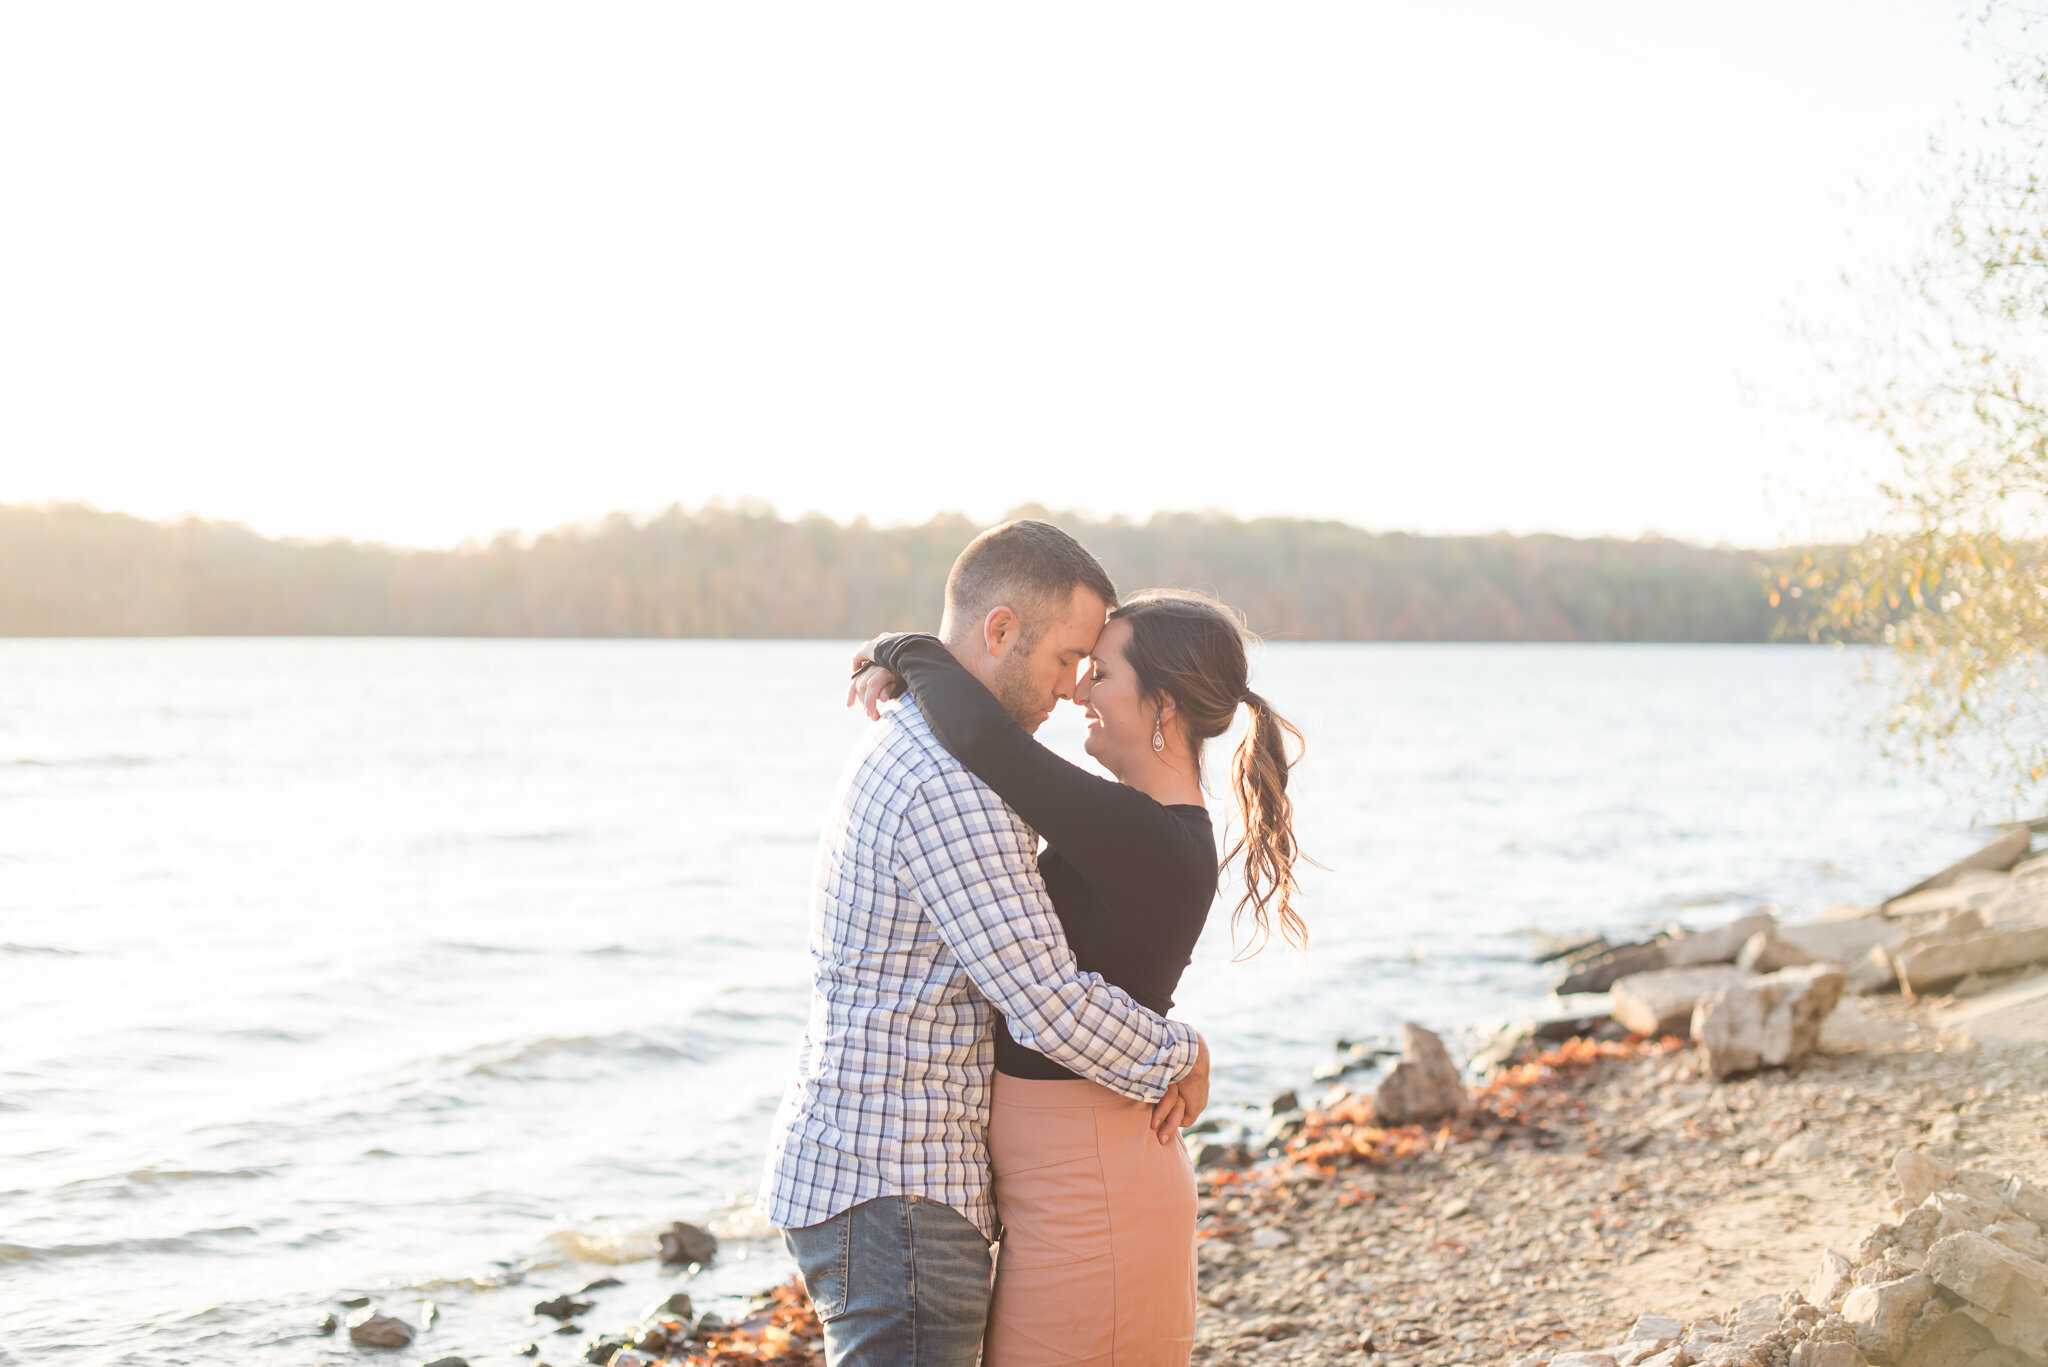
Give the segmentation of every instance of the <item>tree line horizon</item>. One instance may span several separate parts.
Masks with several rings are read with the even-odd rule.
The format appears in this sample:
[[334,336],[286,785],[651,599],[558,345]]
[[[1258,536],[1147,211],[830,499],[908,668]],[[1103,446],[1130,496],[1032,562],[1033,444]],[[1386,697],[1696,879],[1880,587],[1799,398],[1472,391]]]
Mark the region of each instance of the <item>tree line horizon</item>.
[[[368,541],[269,538],[239,524],[194,518],[157,522],[76,503],[0,506],[0,636],[413,636],[857,639],[882,629],[936,629],[951,561],[984,524],[955,513],[896,527],[808,515],[790,520],[751,502],[670,508],[647,519],[621,514],[528,537],[513,533],[451,549],[405,549]],[[1163,587],[1209,591],[1238,609],[1267,640],[1351,641],[1759,642],[1809,638],[1810,622],[1782,570],[1787,553],[1707,547],[1665,538],[1573,538],[1554,534],[1433,536],[1369,530],[1332,520],[1164,512],[1140,522],[1024,507],[1005,515],[1041,517],[1070,531],[1100,558],[1121,591]]]

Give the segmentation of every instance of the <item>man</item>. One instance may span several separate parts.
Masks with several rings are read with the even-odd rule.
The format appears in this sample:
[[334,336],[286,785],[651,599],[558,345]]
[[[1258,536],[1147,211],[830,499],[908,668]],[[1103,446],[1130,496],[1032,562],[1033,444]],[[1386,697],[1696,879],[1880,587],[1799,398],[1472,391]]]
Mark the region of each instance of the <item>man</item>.
[[[761,1209],[783,1233],[825,1327],[828,1362],[839,1367],[974,1367],[990,1300],[990,1244],[997,1233],[985,1139],[993,1065],[991,1006],[1005,1014],[1017,1039],[1079,1074],[1132,1098],[1156,1102],[1172,1083],[1207,1070],[1207,1049],[1193,1029],[1150,1012],[1093,973],[1080,973],[1037,872],[1035,834],[936,741],[913,699],[906,698],[864,734],[843,777],[816,865],[812,914],[813,1005],[797,1074],[775,1122]],[[941,639],[1027,729],[1035,730],[1070,692],[1116,594],[1101,566],[1073,539],[1045,522],[1015,521],[984,532],[960,556],[949,575]]]

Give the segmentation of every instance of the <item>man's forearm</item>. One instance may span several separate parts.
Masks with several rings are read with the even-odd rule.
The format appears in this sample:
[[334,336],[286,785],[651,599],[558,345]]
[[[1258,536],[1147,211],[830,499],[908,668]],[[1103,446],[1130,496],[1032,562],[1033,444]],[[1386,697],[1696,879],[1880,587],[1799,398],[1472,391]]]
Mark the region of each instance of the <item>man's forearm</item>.
[[1045,1055],[1048,1059],[1117,1093],[1147,1102],[1158,1101],[1167,1087],[1203,1067],[1204,1045],[1199,1034],[1188,1024],[1157,1015],[1096,974],[1076,972],[1070,980],[1056,984],[1004,982],[998,973],[981,989],[1008,1019],[1016,1042]]

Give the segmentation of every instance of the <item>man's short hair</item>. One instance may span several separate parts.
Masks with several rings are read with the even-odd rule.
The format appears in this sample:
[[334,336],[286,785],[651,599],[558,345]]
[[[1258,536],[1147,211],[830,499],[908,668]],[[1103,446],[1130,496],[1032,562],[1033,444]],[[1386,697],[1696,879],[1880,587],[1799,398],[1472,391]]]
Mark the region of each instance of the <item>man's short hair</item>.
[[1043,521],[1020,519],[991,528],[978,535],[958,556],[947,578],[942,635],[951,643],[957,634],[974,629],[996,606],[1009,606],[1019,619],[1022,647],[1029,650],[1045,627],[1067,608],[1076,587],[1085,587],[1101,598],[1107,610],[1118,604],[1114,584],[1095,557],[1063,530]]

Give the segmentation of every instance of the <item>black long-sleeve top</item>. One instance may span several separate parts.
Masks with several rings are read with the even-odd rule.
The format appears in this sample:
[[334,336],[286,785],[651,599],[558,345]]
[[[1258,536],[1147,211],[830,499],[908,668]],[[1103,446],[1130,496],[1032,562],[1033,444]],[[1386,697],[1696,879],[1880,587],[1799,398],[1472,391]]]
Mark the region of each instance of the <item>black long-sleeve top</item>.
[[[1198,804],[1162,804],[1130,786],[1087,772],[1037,743],[982,684],[936,638],[918,633],[882,637],[873,649],[876,662],[906,682],[937,739],[1047,841],[1038,863],[1053,906],[1082,970],[1095,972],[1156,1013],[1166,1013],[1204,925],[1218,884],[1217,844],[1208,811]],[[1068,1080],[1079,1076],[1013,1040],[1003,1020],[994,1039],[997,1070],[1016,1077]]]

